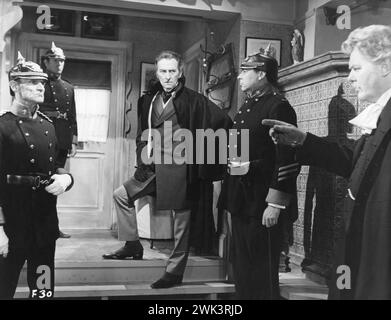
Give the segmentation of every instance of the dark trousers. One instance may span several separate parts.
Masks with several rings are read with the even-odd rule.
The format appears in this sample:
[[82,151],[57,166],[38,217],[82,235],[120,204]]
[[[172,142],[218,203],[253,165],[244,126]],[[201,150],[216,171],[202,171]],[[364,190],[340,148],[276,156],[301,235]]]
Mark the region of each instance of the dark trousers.
[[[119,240],[133,241],[138,240],[137,223],[134,207],[134,201],[144,196],[156,194],[156,183],[155,178],[150,177],[148,181],[141,183],[133,177],[125,182],[124,185],[116,189],[113,196],[116,208],[118,220]],[[191,209],[172,209],[174,216],[174,247],[167,262],[166,272],[177,275],[182,276],[185,270],[189,253],[189,241],[190,233],[191,213]]]
[[267,228],[262,225],[261,219],[257,218],[232,216],[232,261],[234,278],[237,298],[244,300],[257,300],[280,299],[279,286],[279,257],[281,249],[282,232],[280,221],[275,227]]
[[27,260],[27,279],[30,292],[29,298],[49,298],[53,297],[54,290],[55,270],[54,266],[55,248],[55,243],[52,244],[45,247],[39,248],[32,246],[30,248],[16,249],[10,249],[10,250],[6,258],[0,256],[0,300],[12,299],[15,293],[19,278],[19,276],[24,264]]

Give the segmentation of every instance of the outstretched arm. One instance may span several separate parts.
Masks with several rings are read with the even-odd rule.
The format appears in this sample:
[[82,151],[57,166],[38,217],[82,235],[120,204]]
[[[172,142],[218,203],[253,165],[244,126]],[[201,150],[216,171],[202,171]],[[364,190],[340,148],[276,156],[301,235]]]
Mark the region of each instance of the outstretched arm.
[[307,165],[312,165],[320,167],[344,177],[349,177],[352,170],[352,162],[353,152],[348,148],[337,143],[327,141],[310,133],[306,133],[291,124],[280,121],[269,119],[262,120],[263,125],[271,126],[269,133],[273,140],[277,144],[289,145],[296,148],[296,159],[300,164]]

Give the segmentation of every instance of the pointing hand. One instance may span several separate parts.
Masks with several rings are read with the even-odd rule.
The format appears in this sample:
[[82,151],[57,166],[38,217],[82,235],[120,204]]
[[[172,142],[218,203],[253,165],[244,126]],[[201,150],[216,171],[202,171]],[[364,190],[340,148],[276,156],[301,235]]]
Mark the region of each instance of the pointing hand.
[[306,133],[302,131],[295,126],[291,124],[282,121],[270,119],[262,119],[262,125],[271,126],[269,133],[271,137],[275,144],[281,144],[288,145],[292,147],[296,147],[302,145],[306,138]]

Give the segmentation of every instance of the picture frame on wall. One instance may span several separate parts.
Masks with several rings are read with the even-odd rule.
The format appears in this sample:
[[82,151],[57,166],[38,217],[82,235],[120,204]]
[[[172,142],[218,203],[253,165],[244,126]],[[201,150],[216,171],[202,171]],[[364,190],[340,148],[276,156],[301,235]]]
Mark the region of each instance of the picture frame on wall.
[[277,61],[279,67],[281,64],[281,39],[260,38],[252,37],[246,37],[245,42],[246,40],[245,47],[245,54],[246,58],[247,56],[255,54],[259,52],[263,52],[270,43],[271,47],[273,56]]
[[[75,11],[59,9],[51,9],[50,24],[44,25],[44,28],[38,28],[37,26],[36,32],[39,33],[52,34],[68,36],[75,36],[75,29],[76,13]],[[38,19],[40,14],[36,13]]]
[[86,12],[82,12],[81,17],[81,37],[88,38],[92,38],[110,40],[118,40],[118,16],[116,15],[97,13]]
[[153,85],[158,81],[156,76],[155,67],[155,63],[141,62],[140,71],[140,97],[148,91],[152,89]]

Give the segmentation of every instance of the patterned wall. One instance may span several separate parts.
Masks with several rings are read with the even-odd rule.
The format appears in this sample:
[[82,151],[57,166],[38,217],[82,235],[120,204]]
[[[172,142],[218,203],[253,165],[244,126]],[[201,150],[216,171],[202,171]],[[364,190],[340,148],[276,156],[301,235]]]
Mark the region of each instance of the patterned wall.
[[[303,130],[332,141],[336,141],[350,146],[359,135],[357,131],[352,129],[348,122],[357,112],[358,106],[356,97],[350,84],[346,81],[347,71],[347,59],[341,61],[341,55],[337,57],[325,54],[322,58],[316,58],[285,69],[280,73],[280,77],[286,97],[294,108],[298,118],[298,127]],[[340,237],[343,226],[344,200],[346,193],[346,180],[317,167],[303,166],[297,181],[299,216],[294,226],[294,242],[290,254],[292,261],[303,266],[303,270],[317,276],[318,280],[323,280],[329,276],[333,255],[333,248],[336,237]],[[337,67],[332,67],[338,59]]]

